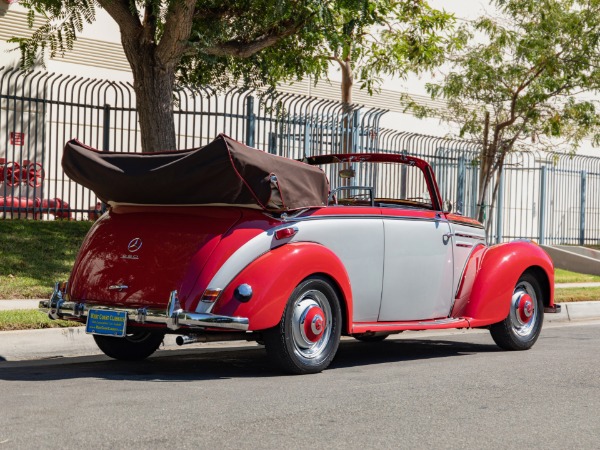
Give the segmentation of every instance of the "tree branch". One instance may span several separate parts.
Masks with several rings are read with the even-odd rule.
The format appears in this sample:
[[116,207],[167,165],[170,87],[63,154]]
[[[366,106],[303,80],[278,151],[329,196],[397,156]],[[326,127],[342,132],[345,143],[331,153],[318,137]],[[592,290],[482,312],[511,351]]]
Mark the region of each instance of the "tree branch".
[[157,58],[164,64],[177,64],[185,51],[191,34],[196,0],[184,0],[173,3],[167,14],[164,26],[164,30],[156,51]]
[[138,33],[142,25],[138,16],[132,14],[128,0],[98,0],[98,3],[102,6],[115,21],[118,25],[122,34],[127,34]]
[[211,47],[200,49],[202,53],[215,56],[233,56],[243,58],[249,57],[264,49],[274,45],[279,41],[294,34],[304,26],[308,18],[298,20],[288,20],[266,32],[262,35],[250,41],[246,41],[234,40],[215,45]]

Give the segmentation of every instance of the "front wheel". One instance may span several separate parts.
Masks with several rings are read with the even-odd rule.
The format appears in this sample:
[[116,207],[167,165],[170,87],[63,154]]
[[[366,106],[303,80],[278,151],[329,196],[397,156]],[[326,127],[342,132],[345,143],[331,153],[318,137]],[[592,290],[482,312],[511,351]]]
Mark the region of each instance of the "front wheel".
[[542,327],[543,322],[544,308],[541,289],[537,278],[530,273],[524,273],[515,286],[511,300],[510,309],[509,313],[506,319],[491,326],[490,331],[492,337],[498,346],[506,350],[526,350],[532,347],[538,338]]
[[314,276],[305,280],[296,287],[289,298],[281,320],[278,326],[268,330],[264,334],[264,338],[266,349],[284,371],[294,374],[307,374],[320,372],[329,366],[337,351],[339,344],[341,332],[341,309],[336,291],[326,279]]
[[95,342],[103,353],[112,358],[120,360],[130,361],[141,360],[146,358],[153,354],[160,346],[164,338],[164,333],[151,332],[147,331],[136,331],[128,334],[124,337],[115,337],[99,335],[93,335]]

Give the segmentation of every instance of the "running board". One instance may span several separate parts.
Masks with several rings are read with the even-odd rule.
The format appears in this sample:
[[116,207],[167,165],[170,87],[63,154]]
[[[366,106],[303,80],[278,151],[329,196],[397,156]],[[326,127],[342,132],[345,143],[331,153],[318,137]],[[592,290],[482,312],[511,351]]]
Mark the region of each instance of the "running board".
[[447,318],[442,319],[419,321],[390,322],[354,323],[352,327],[352,334],[371,332],[396,331],[415,330],[445,329],[458,328],[470,328],[470,324],[468,320],[464,318]]

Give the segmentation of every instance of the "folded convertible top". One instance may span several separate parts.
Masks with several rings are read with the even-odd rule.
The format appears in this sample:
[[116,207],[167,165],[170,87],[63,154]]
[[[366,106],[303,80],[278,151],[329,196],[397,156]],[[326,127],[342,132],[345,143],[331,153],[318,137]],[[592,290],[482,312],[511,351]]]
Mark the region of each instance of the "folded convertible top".
[[275,156],[247,146],[220,133],[214,141],[204,147],[188,150],[154,153],[129,153],[98,151],[76,140],[69,141],[65,146],[62,163],[65,172],[71,179],[92,190],[104,202],[110,204],[175,205],[233,205],[258,208],[275,212],[322,206],[327,203],[329,185],[323,170],[291,159]]

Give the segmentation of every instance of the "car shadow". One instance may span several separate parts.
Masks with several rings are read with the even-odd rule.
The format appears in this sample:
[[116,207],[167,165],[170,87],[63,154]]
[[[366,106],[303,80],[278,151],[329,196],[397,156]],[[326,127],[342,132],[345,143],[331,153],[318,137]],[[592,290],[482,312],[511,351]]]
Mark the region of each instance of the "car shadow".
[[502,351],[494,344],[484,344],[464,342],[459,342],[451,340],[441,340],[395,339],[375,343],[359,342],[347,342],[340,346],[336,357],[329,368],[343,368],[397,362],[406,362],[436,358],[456,357],[482,353],[488,353]]
[[[132,381],[179,382],[238,378],[276,377],[285,376],[272,362],[263,347],[227,349],[173,350],[159,352],[154,356],[146,360],[134,362],[118,361],[102,356],[93,356],[12,362],[8,361],[0,362],[0,380],[13,381],[45,381],[89,378],[119,381],[125,380]],[[353,367],[390,363],[403,363],[428,359],[465,356],[500,351],[495,345],[466,343],[447,340],[412,340],[403,339],[371,343],[345,341],[341,342],[337,355],[328,370],[335,370]]]

